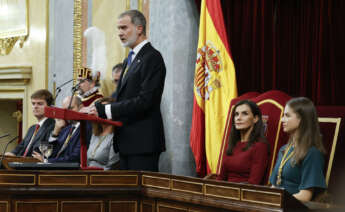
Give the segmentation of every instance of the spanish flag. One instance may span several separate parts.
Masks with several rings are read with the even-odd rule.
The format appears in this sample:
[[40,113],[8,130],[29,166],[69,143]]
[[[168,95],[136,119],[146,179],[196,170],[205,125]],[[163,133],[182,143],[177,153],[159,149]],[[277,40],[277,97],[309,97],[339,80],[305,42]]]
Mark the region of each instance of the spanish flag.
[[230,47],[228,43],[227,37],[220,0],[202,0],[201,6],[199,36],[196,65],[195,69],[194,88],[194,99],[193,114],[190,141],[191,148],[195,158],[197,174],[201,177],[206,175],[206,173],[216,173],[217,166],[226,123],[231,100],[237,96],[236,76],[233,61],[231,57]]

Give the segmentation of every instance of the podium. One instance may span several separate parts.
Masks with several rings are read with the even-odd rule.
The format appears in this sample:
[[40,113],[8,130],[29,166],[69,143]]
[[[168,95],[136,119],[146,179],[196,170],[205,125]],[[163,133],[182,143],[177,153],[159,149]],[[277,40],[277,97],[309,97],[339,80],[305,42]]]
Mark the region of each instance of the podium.
[[59,108],[55,107],[45,107],[45,116],[49,118],[54,118],[68,120],[80,121],[80,143],[81,141],[80,148],[80,168],[84,170],[87,169],[100,169],[102,168],[92,167],[88,167],[87,164],[87,148],[85,135],[86,129],[86,121],[95,122],[93,123],[107,124],[117,126],[122,126],[121,122],[104,119],[95,116],[82,113],[66,109]]

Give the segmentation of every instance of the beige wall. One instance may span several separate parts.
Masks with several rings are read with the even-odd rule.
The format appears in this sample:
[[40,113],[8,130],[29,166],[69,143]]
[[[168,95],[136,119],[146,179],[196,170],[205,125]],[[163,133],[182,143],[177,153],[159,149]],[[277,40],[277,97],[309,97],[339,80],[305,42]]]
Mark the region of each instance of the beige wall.
[[48,19],[47,15],[49,11],[49,0],[28,0],[29,16],[29,34],[21,49],[17,43],[9,54],[5,56],[0,56],[0,66],[3,67],[24,66],[28,66],[32,67],[32,73],[31,80],[25,86],[26,90],[23,101],[26,101],[27,110],[28,112],[23,114],[23,119],[27,120],[23,127],[24,134],[29,126],[36,122],[34,117],[31,112],[30,100],[30,96],[36,89],[47,88],[48,58],[48,43],[47,41]]
[[[2,99],[4,100],[0,100],[0,111],[1,123],[6,123],[1,125],[0,131],[0,135],[5,135],[3,134],[8,133],[11,135],[8,137],[4,138],[0,140],[0,153],[2,154],[8,140],[16,136],[13,135],[17,135],[17,122],[16,118],[13,118],[12,115],[16,110],[17,109],[16,100],[8,100]],[[11,150],[17,145],[17,141],[13,141],[7,148],[7,151]]]
[[116,26],[117,18],[120,13],[126,10],[127,0],[118,0],[114,1],[104,0],[92,0],[92,21],[91,25],[95,26],[104,31],[106,36],[107,58],[107,72],[106,76],[102,82],[102,91],[105,96],[110,96],[114,89],[113,83],[112,85],[111,81],[111,70],[114,65],[122,61],[125,57],[125,49],[121,45],[120,41],[117,35],[117,31]]

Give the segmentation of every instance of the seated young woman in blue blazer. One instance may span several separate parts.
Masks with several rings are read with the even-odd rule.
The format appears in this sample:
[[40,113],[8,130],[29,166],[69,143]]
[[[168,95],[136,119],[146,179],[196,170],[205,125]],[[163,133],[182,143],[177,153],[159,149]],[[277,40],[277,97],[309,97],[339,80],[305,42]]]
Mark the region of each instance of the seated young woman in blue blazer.
[[299,98],[294,98],[287,102],[282,120],[283,131],[289,134],[289,141],[287,145],[282,146],[279,151],[278,158],[270,178],[270,183],[274,186],[282,187],[284,188],[297,199],[301,201],[310,201],[315,194],[326,187],[326,185],[323,171],[324,169],[324,156],[325,150],[323,145],[319,127],[318,119],[315,107],[309,99],[304,97],[297,97]]

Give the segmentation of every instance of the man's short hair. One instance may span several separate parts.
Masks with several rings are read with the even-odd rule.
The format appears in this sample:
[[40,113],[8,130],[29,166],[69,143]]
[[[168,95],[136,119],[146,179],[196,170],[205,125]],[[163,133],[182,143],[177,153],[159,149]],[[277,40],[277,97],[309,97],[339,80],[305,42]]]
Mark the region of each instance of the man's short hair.
[[31,95],[31,99],[41,99],[45,100],[48,106],[52,106],[50,105],[54,104],[54,99],[52,94],[46,89],[41,89],[36,91]]
[[116,64],[112,69],[112,72],[118,73],[122,71],[123,69],[123,64],[121,63]]
[[123,18],[125,16],[129,16],[131,18],[131,22],[136,26],[142,26],[143,28],[143,33],[146,37],[146,19],[145,17],[140,11],[136,10],[128,10],[120,14],[118,18]]

